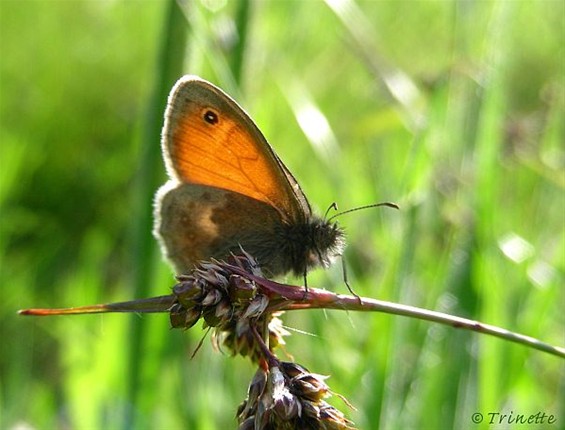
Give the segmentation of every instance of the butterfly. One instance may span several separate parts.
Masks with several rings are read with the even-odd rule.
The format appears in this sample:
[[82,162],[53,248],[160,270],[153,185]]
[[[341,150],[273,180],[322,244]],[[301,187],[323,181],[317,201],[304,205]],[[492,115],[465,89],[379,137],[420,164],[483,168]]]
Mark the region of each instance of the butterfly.
[[248,114],[228,95],[216,86],[198,76],[186,75],[178,80],[169,95],[162,135],[162,152],[169,179],[156,193],[154,234],[160,242],[163,253],[171,261],[177,273],[187,273],[200,260],[225,259],[244,250],[255,258],[266,276],[274,277],[289,273],[303,277],[312,268],[329,266],[343,251],[345,244],[344,231],[335,223],[313,214],[309,202],[295,178],[274,151]]

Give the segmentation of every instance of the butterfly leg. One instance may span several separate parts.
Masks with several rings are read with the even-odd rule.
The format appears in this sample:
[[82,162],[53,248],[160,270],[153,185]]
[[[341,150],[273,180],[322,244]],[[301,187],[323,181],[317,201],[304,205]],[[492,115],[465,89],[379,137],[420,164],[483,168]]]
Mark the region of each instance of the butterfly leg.
[[305,291],[304,290],[303,300],[306,300],[308,293],[307,275],[306,270],[303,275]]
[[358,299],[361,304],[361,298],[351,287],[348,281],[347,276],[347,269],[346,267],[345,260],[342,255],[341,258],[342,267],[343,275],[343,280],[350,293]]

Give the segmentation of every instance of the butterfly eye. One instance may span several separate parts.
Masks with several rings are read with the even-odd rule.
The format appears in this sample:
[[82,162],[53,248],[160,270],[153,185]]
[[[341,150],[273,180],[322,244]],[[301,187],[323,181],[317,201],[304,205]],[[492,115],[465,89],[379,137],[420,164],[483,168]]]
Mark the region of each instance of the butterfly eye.
[[209,124],[213,125],[217,124],[219,120],[218,115],[217,113],[212,110],[209,109],[204,112],[203,117],[205,121]]

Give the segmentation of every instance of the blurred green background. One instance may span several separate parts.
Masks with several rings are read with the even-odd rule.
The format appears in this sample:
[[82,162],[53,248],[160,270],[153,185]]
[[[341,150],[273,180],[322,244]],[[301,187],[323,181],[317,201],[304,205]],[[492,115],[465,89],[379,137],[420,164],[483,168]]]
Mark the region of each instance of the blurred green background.
[[[314,207],[321,213],[335,200],[342,210],[379,201],[397,201],[402,210],[366,210],[340,218],[350,241],[345,257],[352,286],[360,294],[477,319],[563,346],[565,342],[565,129],[565,4],[560,1],[378,1],[175,2],[143,1],[1,1],[0,6],[0,95],[1,99],[0,172],[0,429],[194,429],[235,428],[234,415],[255,369],[245,360],[215,352],[207,338],[194,360],[189,358],[204,333],[196,327],[188,331],[170,330],[167,314],[34,318],[18,317],[21,308],[77,306],[167,294],[175,279],[160,257],[151,232],[152,193],[165,180],[158,137],[167,91],[182,73],[198,74],[221,86],[248,110],[287,166],[294,172]],[[546,428],[565,428],[565,360],[486,336],[390,315],[311,311],[285,315],[285,324],[300,331],[289,337],[286,350],[313,372],[331,375],[328,383],[358,408],[352,411],[336,396],[330,400],[362,429],[411,429],[488,428],[489,412],[556,415],[557,423]],[[345,292],[340,267],[311,274],[309,284]],[[470,421],[476,411],[486,416],[481,426]]]

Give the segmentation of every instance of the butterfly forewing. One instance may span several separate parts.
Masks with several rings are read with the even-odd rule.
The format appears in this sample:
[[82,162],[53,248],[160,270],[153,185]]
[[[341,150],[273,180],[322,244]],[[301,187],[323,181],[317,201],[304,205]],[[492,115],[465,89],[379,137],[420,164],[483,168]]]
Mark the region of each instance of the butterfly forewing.
[[261,133],[246,113],[226,94],[207,82],[195,77],[187,76],[179,81],[174,88],[169,99],[163,136],[163,148],[168,164],[169,174],[181,182],[205,185],[236,192],[263,202],[275,208],[280,213],[282,218],[291,220],[302,219],[310,212],[305,196],[292,176],[276,156]]

